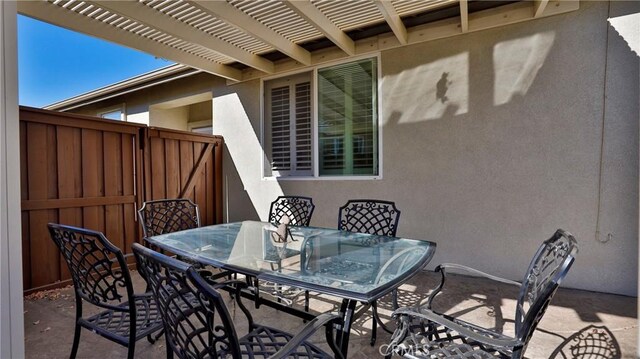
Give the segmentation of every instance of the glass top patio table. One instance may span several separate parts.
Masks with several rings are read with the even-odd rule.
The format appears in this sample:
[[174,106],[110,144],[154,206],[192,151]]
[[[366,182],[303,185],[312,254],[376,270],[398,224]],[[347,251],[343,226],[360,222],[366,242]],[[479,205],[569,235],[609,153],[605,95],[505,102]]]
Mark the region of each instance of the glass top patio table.
[[420,270],[429,262],[435,252],[436,244],[428,241],[357,233],[314,227],[289,227],[290,234],[286,242],[279,241],[275,233],[277,229],[271,222],[245,221],[204,227],[150,237],[146,240],[163,249],[205,264],[280,284],[337,296],[342,298],[367,302],[371,302],[393,290]]

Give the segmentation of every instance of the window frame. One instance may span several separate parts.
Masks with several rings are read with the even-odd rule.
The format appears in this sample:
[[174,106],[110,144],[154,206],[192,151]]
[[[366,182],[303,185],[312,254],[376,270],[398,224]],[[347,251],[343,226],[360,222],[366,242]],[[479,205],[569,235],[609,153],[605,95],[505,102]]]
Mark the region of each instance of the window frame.
[[[118,121],[127,122],[127,118],[125,102],[120,104],[109,107],[104,108],[100,110],[97,112],[97,116],[106,120]],[[103,115],[114,112],[115,112],[120,110],[121,116],[120,120],[118,120],[106,117],[103,117]]]
[[[193,132],[200,133],[200,132],[193,131],[195,130],[207,127],[213,129],[213,122],[210,118],[210,120],[205,120],[193,122],[188,122],[187,125],[187,129],[189,132]],[[213,134],[213,130],[212,129],[211,134]]]
[[[294,181],[327,180],[333,181],[340,180],[379,180],[383,178],[383,124],[381,120],[382,110],[382,87],[381,58],[380,53],[375,53],[347,58],[323,63],[315,66],[303,68],[266,77],[260,78],[260,111],[261,175],[263,181]],[[377,111],[377,146],[378,156],[377,160],[378,170],[378,175],[330,175],[320,176],[319,161],[319,135],[318,103],[319,99],[318,82],[318,70],[348,63],[376,58],[376,71],[377,77],[376,90],[377,94],[375,107]],[[311,85],[312,101],[311,106],[312,136],[312,175],[266,175],[270,171],[265,167],[268,162],[266,146],[266,113],[266,89],[265,82],[296,76],[311,71]]]

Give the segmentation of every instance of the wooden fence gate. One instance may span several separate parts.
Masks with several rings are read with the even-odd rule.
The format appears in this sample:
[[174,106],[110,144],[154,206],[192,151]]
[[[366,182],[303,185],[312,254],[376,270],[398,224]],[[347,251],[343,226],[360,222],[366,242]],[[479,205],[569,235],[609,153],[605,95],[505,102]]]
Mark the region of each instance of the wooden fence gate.
[[136,210],[145,200],[184,197],[194,200],[200,206],[202,224],[220,223],[222,219],[222,137],[171,130],[71,114],[20,107],[23,282],[25,293],[70,284],[70,275],[55,245],[49,236],[46,224],[52,222],[77,226],[100,231],[126,254],[131,252],[132,243],[141,241],[142,231],[138,223]]

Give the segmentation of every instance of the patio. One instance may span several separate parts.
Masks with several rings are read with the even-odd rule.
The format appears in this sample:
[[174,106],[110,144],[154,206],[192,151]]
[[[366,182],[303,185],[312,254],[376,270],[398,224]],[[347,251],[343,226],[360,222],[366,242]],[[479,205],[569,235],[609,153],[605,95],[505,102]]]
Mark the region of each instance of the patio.
[[[561,288],[556,295],[534,335],[526,353],[526,358],[633,358],[636,352],[637,316],[637,298]],[[25,345],[27,358],[56,358],[68,356],[73,338],[74,299],[73,289],[69,287],[27,297],[25,301]],[[457,313],[466,319],[491,327],[504,328],[507,334],[511,332],[516,292],[512,287],[476,278],[457,276],[450,280],[443,294],[434,302],[436,309],[450,313]],[[368,312],[354,323],[350,344],[349,358],[371,358],[382,357],[379,353],[380,346],[388,342],[389,334],[379,330],[378,341],[374,347],[369,346],[370,316]],[[77,357],[124,357],[127,349],[86,331],[83,331]],[[440,277],[429,270],[421,273],[400,288],[400,306],[411,305],[425,298],[429,288],[435,287]],[[299,320],[268,308],[253,311],[257,322],[271,325],[294,332],[304,324]],[[163,338],[153,346],[143,339],[138,344],[135,357],[144,358],[165,357],[165,347]],[[334,311],[339,305],[339,301],[328,297],[312,296],[311,309],[317,312]],[[391,302],[385,297],[379,304],[380,314],[384,321],[389,321]],[[137,273],[133,272],[137,289],[144,289],[144,283]],[[234,317],[241,318],[242,314],[233,310],[233,305],[228,305]],[[237,321],[238,332],[243,332],[245,323]],[[315,342],[324,343],[321,333],[316,335]]]

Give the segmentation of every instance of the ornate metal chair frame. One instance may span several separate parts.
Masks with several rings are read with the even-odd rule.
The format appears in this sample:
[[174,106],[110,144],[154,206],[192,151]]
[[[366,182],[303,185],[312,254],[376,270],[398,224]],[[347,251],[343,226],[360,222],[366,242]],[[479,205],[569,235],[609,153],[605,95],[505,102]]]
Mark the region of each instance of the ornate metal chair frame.
[[[400,308],[393,313],[398,322],[398,328],[392,337],[387,358],[394,354],[404,355],[410,353],[410,358],[443,358],[447,357],[464,358],[522,358],[528,343],[557,289],[575,260],[578,249],[576,239],[569,233],[559,228],[554,235],[543,243],[533,257],[522,283],[498,277],[459,264],[442,264],[436,267],[436,272],[440,272],[442,277],[441,283],[429,296],[426,307],[408,308]],[[433,300],[444,287],[447,270],[461,270],[496,281],[520,287],[515,316],[515,337],[510,337],[448,315],[437,313],[431,309]]]
[[[383,200],[371,199],[352,199],[339,208],[338,219],[338,229],[346,231],[396,237],[396,235],[401,211],[395,206],[395,202]],[[376,301],[371,304],[373,316],[371,340],[371,345],[375,344],[377,332],[377,325],[380,324],[383,329],[391,333],[391,331],[384,326],[378,314]],[[392,292],[394,309],[397,309],[397,290]]]
[[[67,264],[73,281],[76,301],[76,313],[74,339],[70,358],[76,357],[82,327],[128,348],[128,358],[133,358],[136,340],[146,337],[152,342],[151,335],[163,328],[158,309],[151,293],[135,294],[125,258],[120,249],[110,243],[102,233],[85,229],[50,223],[48,227],[52,239],[58,247]],[[83,318],[83,305],[85,301],[105,310],[87,318]]]
[[[198,205],[186,198],[180,198],[176,199],[165,199],[148,201],[144,202],[142,207],[138,210],[138,214],[145,238],[158,235],[189,229],[197,228],[201,225]],[[202,275],[208,278],[210,277],[214,280],[219,277],[229,275],[226,273],[222,273],[214,275],[211,271],[207,270],[198,263],[189,260],[185,258],[179,258],[193,264],[198,268]]]
[[200,227],[200,218],[198,205],[188,199],[163,199],[144,202],[142,207],[138,210],[138,214],[143,230],[144,238],[162,234]]
[[[212,285],[199,275],[197,271],[186,263],[159,253],[135,243],[133,249],[140,270],[144,271],[160,310],[166,332],[167,350],[167,357],[171,358],[174,354],[181,358],[224,358],[231,357],[237,359],[245,357],[294,358],[334,358],[306,340],[318,330],[324,327],[327,341],[337,358],[343,357],[334,340],[334,324],[341,324],[341,318],[333,314],[322,314],[311,321],[295,336],[273,328],[257,325],[246,307],[242,304],[240,291],[246,284],[241,281],[233,280]],[[217,289],[233,287],[235,303],[242,310],[248,321],[249,331],[247,335],[239,337],[223,299]]]
[[[309,226],[315,207],[311,197],[301,196],[279,196],[271,203],[270,208],[268,221],[275,225],[285,224],[285,231],[284,236],[280,235],[280,240],[286,241],[292,239],[289,226]],[[303,291],[296,288],[288,287],[283,287],[275,283],[269,282],[260,283],[254,280],[253,282],[259,286],[258,290],[266,294],[276,297],[279,302],[283,301],[289,305],[292,305],[295,298],[299,296]],[[309,311],[309,295],[308,291],[304,291],[305,297],[305,311]],[[285,215],[288,219],[287,224],[283,220]]]
[[368,199],[354,199],[349,201],[339,209],[338,218],[338,229],[340,230],[363,233],[396,237],[397,229],[401,211],[397,209],[394,202],[382,200]]
[[276,224],[280,223],[285,215],[289,218],[290,222],[287,224],[295,226],[309,226],[315,207],[311,198],[302,196],[279,196],[276,200],[271,203],[269,214],[269,222]]

